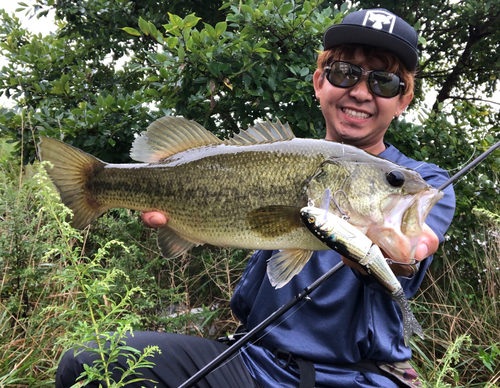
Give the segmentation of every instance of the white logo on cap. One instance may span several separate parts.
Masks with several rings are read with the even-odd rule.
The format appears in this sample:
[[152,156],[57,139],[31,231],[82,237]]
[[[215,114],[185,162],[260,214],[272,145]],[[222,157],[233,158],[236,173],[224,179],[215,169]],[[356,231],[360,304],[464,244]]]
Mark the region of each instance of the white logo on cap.
[[396,20],[396,16],[387,12],[383,11],[368,11],[365,16],[363,23],[364,26],[368,26],[376,29],[383,30],[389,33],[392,33],[394,25]]

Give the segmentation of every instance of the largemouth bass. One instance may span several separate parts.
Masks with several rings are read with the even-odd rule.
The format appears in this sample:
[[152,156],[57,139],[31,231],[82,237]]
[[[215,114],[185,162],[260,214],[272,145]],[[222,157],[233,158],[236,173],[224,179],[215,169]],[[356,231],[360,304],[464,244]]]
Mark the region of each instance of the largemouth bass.
[[403,333],[405,345],[409,347],[409,341],[414,332],[424,339],[423,330],[413,314],[407,300],[402,287],[399,281],[392,271],[378,246],[374,245],[372,241],[356,228],[345,220],[325,210],[314,207],[304,207],[301,211],[301,217],[303,222],[314,235],[327,246],[349,259],[357,263],[381,285],[392,297],[398,304],[403,314]]
[[268,275],[273,286],[281,287],[303,268],[314,250],[329,249],[309,232],[300,220],[300,209],[311,201],[317,206],[325,189],[344,192],[330,208],[331,213],[338,212],[337,205],[349,216],[351,222],[396,260],[408,257],[409,253],[402,248],[419,236],[426,215],[443,194],[426,183],[416,172],[348,145],[322,140],[295,138],[289,127],[278,122],[259,124],[223,141],[196,123],[177,117],[165,117],[156,121],[134,141],[130,156],[142,164],[108,164],[78,149],[51,138],[42,138],[39,147],[41,160],[52,162],[53,168],[47,168],[48,174],[59,191],[62,202],[73,211],[72,226],[81,229],[110,208],[125,208],[143,211],[160,211],[168,216],[168,224],[158,230],[158,243],[164,258],[174,258],[201,244],[250,249],[284,249],[269,260]]

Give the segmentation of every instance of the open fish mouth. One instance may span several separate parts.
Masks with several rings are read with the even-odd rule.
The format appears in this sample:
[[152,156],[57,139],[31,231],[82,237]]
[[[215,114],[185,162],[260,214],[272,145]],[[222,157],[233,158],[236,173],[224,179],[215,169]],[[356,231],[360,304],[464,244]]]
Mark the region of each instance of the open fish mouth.
[[385,203],[387,204],[383,210],[385,216],[383,225],[372,225],[367,232],[367,236],[376,244],[388,254],[389,258],[400,261],[405,261],[409,258],[413,258],[417,247],[418,240],[422,233],[425,220],[433,206],[444,196],[443,191],[430,187],[414,195],[398,195],[390,196]]

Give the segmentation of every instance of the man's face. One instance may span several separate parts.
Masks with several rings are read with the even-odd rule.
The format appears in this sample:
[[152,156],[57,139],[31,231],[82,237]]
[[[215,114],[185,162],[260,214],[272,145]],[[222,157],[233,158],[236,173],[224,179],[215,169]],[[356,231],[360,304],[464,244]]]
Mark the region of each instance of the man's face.
[[[358,83],[352,87],[346,89],[333,86],[318,69],[314,75],[314,84],[316,96],[320,101],[322,112],[326,122],[327,132],[326,139],[353,145],[372,153],[378,154],[384,150],[383,138],[392,119],[402,113],[413,97],[413,93],[405,96],[398,95],[392,98],[383,98],[372,93],[369,89],[366,76],[362,77]],[[358,48],[353,59],[347,61],[362,67],[365,71],[374,70],[385,70],[382,62],[374,58],[367,58],[363,55],[362,50]]]

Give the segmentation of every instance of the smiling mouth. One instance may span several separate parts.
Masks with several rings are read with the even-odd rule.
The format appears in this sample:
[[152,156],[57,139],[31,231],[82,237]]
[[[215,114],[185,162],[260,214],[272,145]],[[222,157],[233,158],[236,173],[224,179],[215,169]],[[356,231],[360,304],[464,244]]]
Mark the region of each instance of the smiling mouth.
[[346,108],[341,108],[342,112],[348,116],[352,118],[359,119],[366,119],[370,117],[371,117],[371,115],[366,113],[350,109]]

